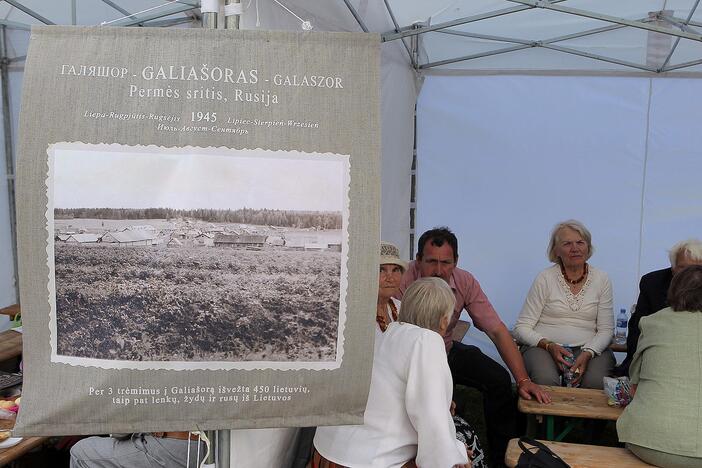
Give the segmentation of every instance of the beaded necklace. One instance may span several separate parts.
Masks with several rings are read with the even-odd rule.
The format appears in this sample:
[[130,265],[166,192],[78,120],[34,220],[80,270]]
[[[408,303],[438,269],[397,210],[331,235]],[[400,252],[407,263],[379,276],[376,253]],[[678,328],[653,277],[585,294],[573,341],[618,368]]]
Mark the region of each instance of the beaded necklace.
[[588,273],[588,266],[587,261],[584,265],[584,268],[583,273],[580,277],[574,280],[569,279],[566,272],[565,268],[562,262],[561,261],[560,266],[561,272],[566,282],[571,284],[574,285],[578,284],[583,281],[586,277]]
[[[382,332],[385,332],[389,324],[388,323],[385,314],[381,313],[377,313],[376,317],[376,321]],[[398,316],[397,309],[394,303],[390,300],[388,303],[391,313],[392,321],[398,321]]]

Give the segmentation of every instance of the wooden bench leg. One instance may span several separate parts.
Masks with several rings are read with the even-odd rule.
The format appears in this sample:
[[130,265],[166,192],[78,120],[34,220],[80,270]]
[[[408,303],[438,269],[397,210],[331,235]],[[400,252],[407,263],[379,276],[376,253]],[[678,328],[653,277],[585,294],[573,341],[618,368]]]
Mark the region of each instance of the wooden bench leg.
[[578,421],[574,419],[570,419],[569,421],[568,419],[565,427],[554,440],[558,442],[562,441],[565,437],[575,426],[578,422]]
[[546,416],[546,440],[559,442],[563,440],[572,429],[578,424],[578,420],[574,419],[567,419],[565,426],[561,432],[556,435],[555,423],[556,417],[554,416]]
[[554,425],[555,427],[555,417],[547,414],[546,419],[546,439],[550,441],[553,441],[555,436],[554,431],[555,433]]

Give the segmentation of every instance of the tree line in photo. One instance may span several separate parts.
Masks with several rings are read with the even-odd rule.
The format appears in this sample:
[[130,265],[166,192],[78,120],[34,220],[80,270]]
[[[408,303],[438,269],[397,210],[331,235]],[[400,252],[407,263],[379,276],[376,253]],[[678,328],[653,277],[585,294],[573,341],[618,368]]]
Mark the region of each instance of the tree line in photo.
[[301,228],[342,229],[342,217],[340,212],[305,211],[243,208],[234,210],[228,209],[199,209],[187,210],[167,208],[144,208],[140,209],[122,208],[56,208],[54,214],[57,219],[83,218],[121,220],[190,218],[213,223],[233,223]]

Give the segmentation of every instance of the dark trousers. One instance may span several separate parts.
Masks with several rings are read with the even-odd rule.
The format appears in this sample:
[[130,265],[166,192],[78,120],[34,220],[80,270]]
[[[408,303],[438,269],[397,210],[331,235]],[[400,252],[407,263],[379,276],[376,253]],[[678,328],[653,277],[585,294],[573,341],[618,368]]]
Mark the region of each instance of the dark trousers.
[[505,453],[508,441],[512,438],[517,436],[517,399],[513,392],[510,375],[502,366],[484,354],[475,346],[467,345],[454,341],[448,356],[448,362],[451,370],[454,383],[477,389],[483,395],[484,411],[490,455],[490,467],[503,466]]

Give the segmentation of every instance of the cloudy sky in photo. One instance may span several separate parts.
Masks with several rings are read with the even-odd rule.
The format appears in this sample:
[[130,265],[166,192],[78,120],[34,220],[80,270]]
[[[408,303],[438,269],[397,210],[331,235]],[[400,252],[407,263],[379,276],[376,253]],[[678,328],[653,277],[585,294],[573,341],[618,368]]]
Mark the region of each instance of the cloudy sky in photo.
[[289,210],[341,211],[346,195],[347,158],[343,156],[302,153],[291,151],[266,151],[262,150],[131,148],[126,147],[71,144],[53,148],[54,174],[54,208],[140,208],[163,207],[177,209],[211,208],[216,209],[263,208]]

